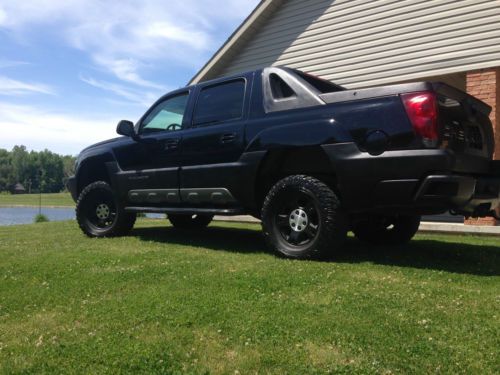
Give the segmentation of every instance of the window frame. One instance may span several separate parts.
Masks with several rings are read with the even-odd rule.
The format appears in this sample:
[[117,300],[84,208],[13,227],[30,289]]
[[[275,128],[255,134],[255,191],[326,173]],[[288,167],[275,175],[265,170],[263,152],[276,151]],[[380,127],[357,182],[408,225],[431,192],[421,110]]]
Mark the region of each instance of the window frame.
[[[199,128],[216,126],[222,124],[229,122],[240,121],[245,118],[245,114],[247,98],[248,79],[244,76],[237,77],[232,77],[228,79],[222,81],[212,82],[199,86],[196,95],[196,99],[194,102],[191,116],[190,127],[193,128]],[[201,123],[197,124],[195,122],[196,111],[199,104],[201,95],[204,90],[238,81],[243,81],[244,84],[243,89],[243,94],[241,111],[241,115],[238,117],[210,122]]]
[[[191,90],[191,89],[173,92],[166,95],[157,100],[144,114],[140,119],[137,124],[137,134],[147,136],[154,134],[161,134],[178,132],[184,130],[189,127],[188,117],[189,113],[191,96]],[[153,132],[143,132],[145,119],[159,106],[165,102],[169,100],[182,95],[186,95],[187,97],[186,104],[180,129],[167,131],[166,129]]]
[[[306,107],[312,107],[326,104],[319,97],[319,92],[314,88],[293,73],[293,71],[282,67],[267,67],[262,70],[262,91],[263,95],[262,102],[265,116],[277,112],[297,110]],[[271,88],[270,75],[275,74],[279,77],[295,92],[296,96],[280,99],[274,99]]]

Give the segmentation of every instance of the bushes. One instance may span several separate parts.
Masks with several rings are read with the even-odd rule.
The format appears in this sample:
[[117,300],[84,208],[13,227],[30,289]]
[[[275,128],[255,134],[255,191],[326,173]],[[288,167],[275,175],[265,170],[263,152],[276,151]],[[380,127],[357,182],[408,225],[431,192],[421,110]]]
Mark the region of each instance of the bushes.
[[37,214],[34,219],[34,223],[38,223],[49,222],[49,220],[47,216],[43,214],[39,213],[41,214]]

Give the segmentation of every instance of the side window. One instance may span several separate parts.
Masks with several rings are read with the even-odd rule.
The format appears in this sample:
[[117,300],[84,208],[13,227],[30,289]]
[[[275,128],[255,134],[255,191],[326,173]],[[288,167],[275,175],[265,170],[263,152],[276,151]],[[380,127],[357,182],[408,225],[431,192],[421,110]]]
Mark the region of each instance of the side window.
[[276,73],[271,73],[269,76],[270,85],[272,94],[274,99],[285,99],[297,96],[296,95],[292,88],[280,77]]
[[188,92],[166,99],[153,108],[153,109],[142,122],[140,133],[144,134],[162,131],[173,131],[182,129],[182,125],[188,98]]
[[245,90],[245,80],[242,79],[203,88],[200,93],[196,106],[193,118],[193,125],[207,125],[211,123],[215,123],[232,119],[238,119],[242,117],[243,111],[243,106]]

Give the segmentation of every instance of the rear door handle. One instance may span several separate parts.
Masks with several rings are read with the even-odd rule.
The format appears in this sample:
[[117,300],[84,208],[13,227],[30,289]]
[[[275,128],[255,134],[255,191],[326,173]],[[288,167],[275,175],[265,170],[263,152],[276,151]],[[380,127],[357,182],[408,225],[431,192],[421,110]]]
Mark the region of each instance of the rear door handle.
[[164,144],[164,150],[168,151],[171,150],[177,149],[179,145],[180,139],[167,139]]
[[236,134],[234,133],[225,133],[227,134],[223,134],[220,138],[220,142],[223,144],[231,143],[235,141],[236,137]]

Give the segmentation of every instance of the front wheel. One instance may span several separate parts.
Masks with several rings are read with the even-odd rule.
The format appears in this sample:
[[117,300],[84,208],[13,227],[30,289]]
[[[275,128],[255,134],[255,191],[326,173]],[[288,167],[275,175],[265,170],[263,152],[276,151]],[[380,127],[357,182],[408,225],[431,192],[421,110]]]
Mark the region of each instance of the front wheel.
[[88,237],[108,237],[124,235],[128,233],[132,228],[136,219],[136,214],[123,211],[118,204],[111,188],[109,184],[103,181],[97,181],[84,188],[78,199],[76,207],[76,218],[81,229]]
[[352,230],[354,234],[359,240],[376,245],[401,245],[410,241],[414,236],[418,230],[420,224],[421,218],[419,215],[395,215],[393,216],[374,216],[363,220],[355,224]]
[[320,258],[339,250],[345,240],[347,231],[346,218],[342,211],[339,198],[326,184],[315,178],[303,175],[295,175],[284,178],[272,187],[265,199],[261,214],[263,230],[266,241],[270,248],[280,255],[291,258],[301,259]]
[[175,228],[182,229],[202,229],[208,226],[213,219],[213,215],[202,215],[194,214],[196,215],[188,214],[168,214],[168,218],[171,223]]

